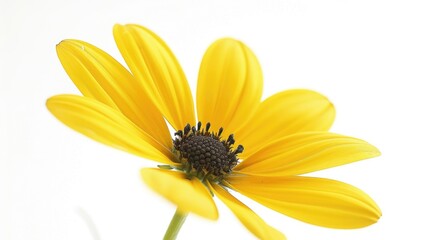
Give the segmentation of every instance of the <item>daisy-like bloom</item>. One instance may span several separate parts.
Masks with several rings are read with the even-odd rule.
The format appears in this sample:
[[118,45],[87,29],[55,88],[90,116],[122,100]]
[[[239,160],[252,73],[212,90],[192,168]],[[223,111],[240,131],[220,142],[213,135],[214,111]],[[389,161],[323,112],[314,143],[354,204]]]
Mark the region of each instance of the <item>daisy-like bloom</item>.
[[[163,40],[148,29],[137,25],[115,25],[114,30],[115,41],[129,68],[130,72],[109,55],[98,48],[85,42],[76,40],[65,40],[57,45],[57,53],[66,72],[83,95],[60,95],[52,97],[47,101],[47,107],[59,120],[73,129],[97,141],[142,157],[159,162],[158,168],[141,169],[142,180],[151,188],[178,206],[178,210],[173,221],[179,227],[188,211],[212,220],[218,219],[218,211],[212,197],[216,197],[226,204],[245,227],[260,239],[285,239],[283,234],[266,223],[254,212],[228,192],[233,190],[285,215],[312,224],[332,228],[348,229],[365,227],[376,222],[381,215],[380,209],[372,199],[362,191],[348,184],[333,180],[300,175],[373,157],[381,154],[375,147],[362,140],[328,132],[335,118],[335,109],[327,98],[316,92],[302,89],[281,91],[261,102],[263,82],[261,68],[253,52],[242,42],[229,38],[220,39],[214,42],[205,53],[199,71],[196,95],[197,121],[192,95],[183,71],[175,57]],[[170,134],[166,122],[175,130],[175,134]],[[167,233],[166,238],[174,238],[175,233]]]

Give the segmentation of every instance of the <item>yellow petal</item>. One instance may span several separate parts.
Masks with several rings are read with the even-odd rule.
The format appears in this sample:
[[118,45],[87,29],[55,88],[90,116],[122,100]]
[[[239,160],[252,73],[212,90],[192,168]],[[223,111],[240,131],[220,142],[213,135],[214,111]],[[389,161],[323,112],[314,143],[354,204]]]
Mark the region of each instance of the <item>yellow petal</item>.
[[286,176],[297,175],[333,167],[381,155],[377,148],[362,140],[337,134],[325,132],[305,132],[295,134],[269,143],[251,155],[236,167],[233,171],[238,171],[244,174],[266,176]]
[[62,122],[71,128],[95,140],[113,147],[147,158],[163,163],[172,164],[173,157],[171,151],[151,137],[150,135],[140,129],[118,111],[111,108],[91,98],[72,95],[59,95],[49,98],[46,104],[51,113]]
[[234,214],[247,229],[260,239],[275,240],[286,239],[286,237],[280,232],[267,224],[254,212],[244,204],[238,200],[224,189],[217,185],[211,183],[211,189],[220,200],[226,205],[227,205]]
[[252,52],[246,45],[234,39],[226,38],[214,42],[208,49],[205,54],[200,67],[197,89],[197,108],[199,120],[205,123],[210,122],[216,132],[220,127],[224,128],[226,134],[229,134],[246,122],[256,109],[261,97],[263,85],[262,72],[256,56]]
[[188,123],[195,124],[195,118],[193,101],[191,92],[184,73],[174,55],[162,39],[149,30],[141,26],[135,25],[115,25],[114,30],[114,35],[116,43],[121,53],[134,76],[138,79],[140,85],[158,108],[164,116],[175,129],[181,129]]
[[227,179],[233,189],[272,209],[289,216],[311,224],[333,228],[347,229],[364,227],[376,223],[382,214],[376,203],[366,194],[362,191],[350,185],[341,182],[328,179],[304,177],[273,177],[245,176],[232,176]]
[[313,91],[301,89],[297,89],[280,92],[264,100],[258,107],[256,112],[248,123],[236,132],[235,136],[238,143],[242,144],[246,148],[241,157],[247,156],[258,149],[263,144],[298,132],[311,131],[327,131],[331,126],[335,117],[335,111],[334,107],[328,99],[322,95]]
[[96,47],[83,41],[73,40],[63,40],[57,47],[57,54],[65,70],[78,88],[84,96],[93,98],[115,109],[119,110],[127,117],[137,125],[167,147],[171,148],[172,142],[167,126],[161,114],[143,91],[138,83],[126,69],[118,62],[109,55]]
[[206,218],[214,220],[218,219],[218,213],[217,208],[209,191],[198,179],[194,178],[191,180],[187,179],[185,174],[181,172],[161,169],[150,169],[146,168],[141,170],[141,175],[143,180],[151,189],[160,194],[178,206],[179,209],[183,212],[191,212]]

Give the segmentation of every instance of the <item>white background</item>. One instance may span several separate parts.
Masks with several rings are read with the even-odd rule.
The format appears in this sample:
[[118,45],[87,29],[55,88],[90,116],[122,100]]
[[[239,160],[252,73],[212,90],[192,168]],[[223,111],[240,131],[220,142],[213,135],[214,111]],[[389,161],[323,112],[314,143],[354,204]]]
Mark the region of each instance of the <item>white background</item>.
[[[148,27],[157,33],[169,44],[181,63],[194,92],[200,60],[207,46],[217,38],[229,36],[242,40],[250,46],[259,58],[264,72],[264,97],[287,88],[308,88],[321,92],[330,98],[337,110],[337,119],[331,131],[365,139],[378,147],[384,153],[381,157],[311,174],[336,179],[353,184],[369,193],[381,207],[384,214],[377,224],[358,230],[333,230],[310,225],[294,220],[258,205],[245,198],[241,198],[269,223],[283,232],[292,240],[379,239],[429,239],[427,220],[429,214],[428,179],[428,118],[429,43],[429,7],[426,1],[359,1],[335,0],[313,1],[287,0],[255,1],[144,0],[122,1],[48,1],[0,0],[0,239],[85,240],[93,239],[86,223],[91,217],[102,240],[125,239],[161,239],[175,208],[141,183],[138,172],[141,167],[155,166],[155,163],[106,147],[70,130],[51,116],[45,108],[45,100],[52,95],[78,92],[63,70],[56,56],[55,44],[65,38],[76,38],[95,44],[123,62],[112,38],[112,26],[116,23],[137,23]],[[218,203],[221,216],[217,222],[208,221],[193,215],[189,216],[178,239],[253,239],[252,235],[240,224],[224,205]]]

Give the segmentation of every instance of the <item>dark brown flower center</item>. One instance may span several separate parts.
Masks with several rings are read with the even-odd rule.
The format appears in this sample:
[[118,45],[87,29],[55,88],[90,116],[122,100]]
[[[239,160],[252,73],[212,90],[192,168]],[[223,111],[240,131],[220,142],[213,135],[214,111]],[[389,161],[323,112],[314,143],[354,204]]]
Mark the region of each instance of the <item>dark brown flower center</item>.
[[224,129],[220,128],[218,132],[210,132],[210,124],[209,122],[203,130],[201,127],[201,122],[199,122],[196,129],[195,125],[192,128],[189,124],[185,126],[184,131],[180,130],[175,133],[176,138],[173,139],[174,147],[178,155],[181,162],[185,167],[185,171],[189,174],[201,177],[205,177],[208,175],[212,175],[216,177],[222,176],[231,172],[233,167],[237,165],[238,161],[237,154],[243,152],[244,148],[240,144],[234,151],[232,146],[235,142],[234,138],[232,134],[225,140],[222,140],[221,135]]

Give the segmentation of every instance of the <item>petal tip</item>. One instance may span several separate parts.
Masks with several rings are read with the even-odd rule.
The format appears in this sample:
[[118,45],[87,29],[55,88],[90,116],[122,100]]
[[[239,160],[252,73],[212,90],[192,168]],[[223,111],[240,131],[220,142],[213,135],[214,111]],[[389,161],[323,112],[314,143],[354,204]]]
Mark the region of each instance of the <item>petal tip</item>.
[[115,36],[121,32],[124,32],[125,30],[125,25],[119,24],[115,24],[113,27],[113,32],[114,36]]
[[122,27],[125,25],[117,23],[115,25],[114,23],[113,29],[117,29]]
[[374,149],[375,157],[380,156],[381,156],[382,153],[381,152],[378,148],[374,146]]
[[47,99],[46,100],[45,105],[50,112],[52,112],[56,101],[61,95],[54,95],[56,96],[52,96]]
[[366,144],[368,148],[368,152],[370,156],[368,156],[368,158],[372,158],[377,157],[381,155],[381,151],[378,148],[371,144],[367,142],[365,142],[365,146]]
[[62,40],[56,44],[56,49],[58,49],[58,47],[66,40]]

